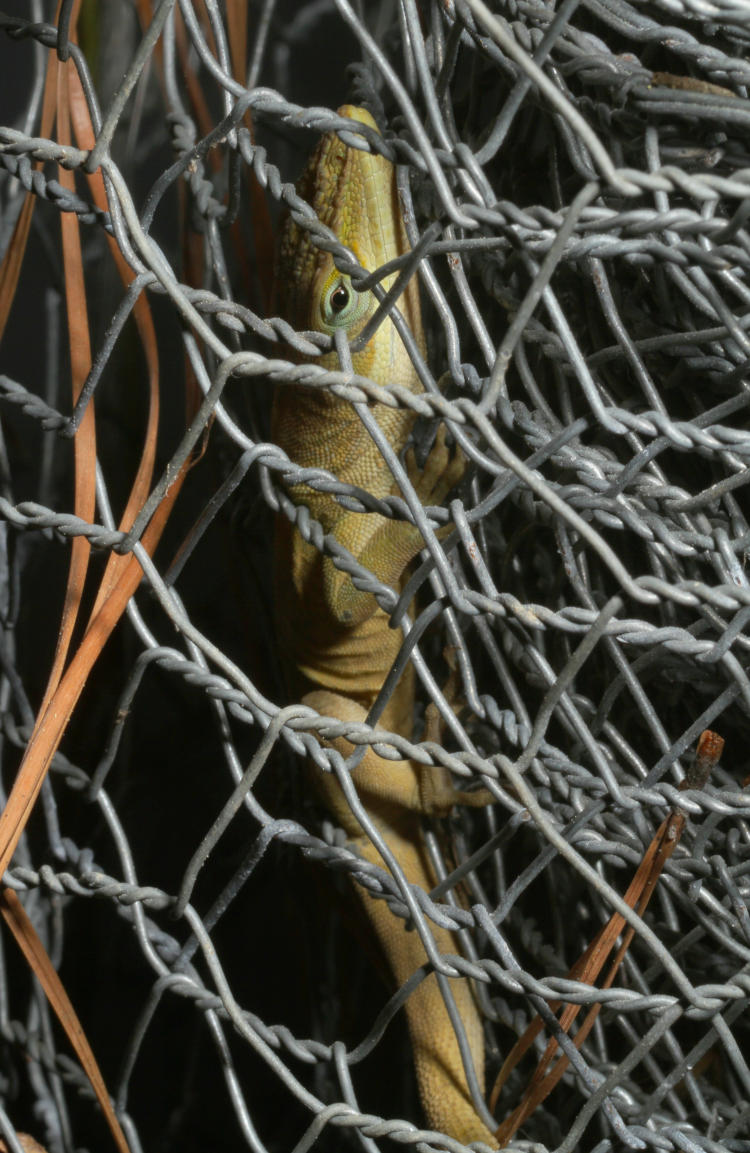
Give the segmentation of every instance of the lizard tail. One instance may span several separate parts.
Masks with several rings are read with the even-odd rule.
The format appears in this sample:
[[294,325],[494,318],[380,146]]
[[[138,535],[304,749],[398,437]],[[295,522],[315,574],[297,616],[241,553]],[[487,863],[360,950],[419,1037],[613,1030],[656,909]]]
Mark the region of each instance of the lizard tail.
[[[469,1090],[459,1045],[434,971],[423,980],[411,994],[405,1006],[421,1102],[430,1127],[447,1133],[463,1143],[482,1141],[494,1149],[498,1148],[497,1140],[478,1115]],[[365,910],[377,934],[398,987],[428,960],[418,932],[406,928],[405,922],[391,913],[385,901],[360,891]],[[449,979],[449,986],[464,1028],[481,1095],[484,1096],[484,1041],[481,1019],[467,978]],[[417,821],[412,819],[414,836],[400,835],[389,826],[387,840],[407,879],[429,891],[435,882],[422,847]],[[460,953],[456,940],[450,932],[428,921],[437,948],[441,954]],[[382,866],[382,859],[369,840],[361,837],[356,840],[356,849],[370,862]]]
[[[435,972],[431,972],[411,993],[405,1005],[420,1096],[428,1125],[464,1143],[480,1141],[497,1150],[499,1142],[478,1114],[469,1089],[460,1048]],[[416,766],[410,761],[384,761],[370,748],[352,775],[369,813],[408,881],[429,892],[436,881],[426,855],[420,824],[420,788]],[[378,899],[356,886],[365,911],[376,932],[398,988],[429,960],[416,929],[407,929],[405,921],[392,913],[383,899]],[[385,868],[380,854],[355,819],[333,773],[321,773],[310,765],[314,783],[326,806],[347,833],[353,848],[368,862]],[[480,1095],[484,1098],[484,1040],[481,1020],[468,978],[447,979],[464,1029]],[[323,715],[360,723],[367,717],[363,707],[350,699],[318,689],[306,695],[303,702]],[[427,921],[438,951],[442,954],[460,954],[459,944],[451,932]],[[350,756],[353,746],[343,737],[328,742],[344,756]]]

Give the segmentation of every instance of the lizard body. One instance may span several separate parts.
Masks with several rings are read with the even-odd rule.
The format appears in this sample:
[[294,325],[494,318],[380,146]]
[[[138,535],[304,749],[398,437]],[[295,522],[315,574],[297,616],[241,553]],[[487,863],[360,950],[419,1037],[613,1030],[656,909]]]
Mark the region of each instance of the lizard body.
[[[364,721],[400,649],[401,637],[371,593],[362,592],[281,515],[277,516],[275,566],[278,631],[292,691],[322,714],[346,721]],[[323,137],[297,187],[299,192],[367,270],[373,271],[408,249],[392,165],[382,157],[347,147],[335,134]],[[329,393],[300,386],[277,387],[272,414],[272,437],[300,467],[321,467],[380,498],[398,491],[381,454],[350,404]],[[436,882],[423,845],[420,821],[422,814],[446,814],[457,801],[478,804],[479,796],[455,791],[447,770],[379,758],[370,746],[352,775],[360,798],[408,881],[429,891]],[[465,1142],[481,1140],[495,1148],[498,1144],[471,1101],[458,1043],[434,972],[408,998],[406,1010],[421,1100],[429,1125]],[[326,253],[289,216],[281,233],[277,286],[278,311],[297,329],[332,332],[342,327],[351,342],[377,307],[372,293],[357,294]],[[415,526],[375,514],[349,512],[328,495],[299,484],[289,489],[294,503],[305,504],[318,522],[382,581],[396,589],[424,541]],[[390,911],[385,901],[362,894],[363,903],[399,986],[428,960],[420,937]],[[383,385],[395,381],[421,392],[421,383],[389,317],[352,361],[355,371]],[[384,862],[354,816],[334,775],[313,770],[317,791],[358,854],[384,868]],[[462,465],[439,437],[415,486],[424,504],[438,504],[458,479]],[[484,1089],[484,1046],[481,1023],[468,980],[456,979],[449,984],[465,1029],[481,1093]],[[411,736],[414,700],[413,669],[408,665],[381,717],[382,728]],[[375,404],[372,413],[398,455],[405,447],[414,418],[408,411]],[[423,347],[418,287],[412,280],[398,304],[419,345]],[[437,948],[445,955],[460,952],[452,933],[431,924]],[[346,105],[338,113],[376,128],[368,112]],[[323,366],[338,368],[338,357],[333,350],[318,359]],[[354,750],[345,740],[331,742],[346,756]]]

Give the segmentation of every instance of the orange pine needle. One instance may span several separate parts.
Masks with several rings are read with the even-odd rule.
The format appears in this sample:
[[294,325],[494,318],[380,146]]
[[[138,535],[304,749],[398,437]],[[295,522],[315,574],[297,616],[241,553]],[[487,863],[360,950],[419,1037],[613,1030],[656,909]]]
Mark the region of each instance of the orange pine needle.
[[[662,823],[649,846],[624,896],[628,905],[642,917],[666,863],[679,842],[686,822],[685,814],[675,807]],[[600,988],[611,987],[636,931],[616,912],[596,935],[569,971],[568,977],[593,986],[620,934],[623,938]],[[569,1064],[569,1058],[563,1054],[551,1065],[559,1047],[557,1039],[551,1038],[519,1104],[497,1129],[496,1134],[501,1147],[508,1143],[534,1110],[558,1084]],[[706,729],[699,739],[696,754],[680,789],[702,787],[723,752],[724,740],[718,735]],[[490,1099],[490,1109],[494,1108],[500,1091],[510,1074],[544,1027],[543,1021],[537,1016],[511,1050],[495,1082]],[[580,1049],[590,1032],[601,1009],[601,1002],[591,1006],[574,1038],[575,1047]],[[560,1026],[567,1034],[583,1006],[567,1005],[560,1016]],[[555,1013],[559,1010],[562,1002],[556,1001],[550,1006]]]

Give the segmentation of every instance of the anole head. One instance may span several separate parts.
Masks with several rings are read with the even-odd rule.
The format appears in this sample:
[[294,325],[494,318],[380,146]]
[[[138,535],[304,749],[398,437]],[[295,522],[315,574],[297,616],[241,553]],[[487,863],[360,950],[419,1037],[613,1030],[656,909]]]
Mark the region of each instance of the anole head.
[[[364,269],[371,272],[408,250],[393,167],[384,157],[347,146],[335,133],[323,136],[296,187],[300,195],[311,204],[321,222],[354,254]],[[331,255],[316,247],[311,235],[289,216],[283,224],[280,240],[277,284],[278,312],[299,330],[331,334],[343,330],[350,341],[356,337],[378,305],[371,291],[357,292],[348,276],[338,270]],[[352,357],[355,371],[384,383],[394,379],[403,384],[416,381],[409,359],[391,321],[383,322],[365,348]],[[422,333],[417,283],[412,280],[397,305],[420,344]],[[337,113],[378,132],[374,118],[364,109],[345,104]],[[321,358],[322,365],[338,366],[335,352]],[[390,276],[381,282],[386,290],[396,277]]]

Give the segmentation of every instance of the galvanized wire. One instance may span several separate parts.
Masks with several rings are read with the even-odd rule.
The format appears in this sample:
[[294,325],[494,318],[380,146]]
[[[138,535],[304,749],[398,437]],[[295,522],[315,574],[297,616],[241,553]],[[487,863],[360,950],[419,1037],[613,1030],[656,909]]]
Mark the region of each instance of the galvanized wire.
[[[79,1003],[132,1149],[462,1147],[446,1136],[423,1133],[403,1035],[387,1047],[411,985],[392,995],[375,983],[339,873],[412,920],[439,974],[471,976],[486,1023],[489,1081],[536,1012],[555,1030],[550,1001],[604,1008],[581,1052],[559,1035],[571,1063],[560,1088],[529,1117],[511,1149],[750,1150],[750,970],[748,737],[750,628],[746,494],[750,355],[749,9],[746,0],[515,0],[351,5],[344,0],[292,6],[271,0],[250,10],[247,84],[233,78],[227,27],[218,4],[163,0],[145,27],[126,6],[102,6],[78,45],[68,39],[70,8],[37,2],[22,17],[0,13],[3,59],[20,106],[0,125],[0,240],[7,246],[27,192],[37,199],[27,278],[4,344],[0,504],[2,532],[0,679],[4,797],[30,734],[61,602],[67,541],[81,535],[99,552],[134,551],[145,573],[122,632],[92,679],[5,882],[20,892]],[[408,659],[418,671],[420,711],[430,702],[443,720],[443,740],[345,724],[285,698],[272,621],[272,515],[285,516],[387,609],[406,640],[373,719]],[[392,310],[411,275],[420,279],[430,349],[426,361],[393,310],[425,390],[384,387],[352,372],[345,343],[337,372],[316,365],[321,338],[294,331],[246,289],[234,252],[239,229],[252,235],[250,173],[276,214],[288,210],[345,271]],[[424,828],[440,884],[432,894],[408,889],[355,854],[299,783],[304,757],[336,773],[364,827],[369,828],[340,756],[319,742],[335,735],[487,784],[497,804]],[[376,439],[367,401],[413,409],[418,453],[443,419],[469,460],[469,476],[444,509],[423,509],[405,477],[400,495],[380,500],[323,470],[302,470],[267,438],[269,390],[297,382],[353,403]],[[1,1130],[31,1129],[52,1153],[102,1142],[87,1081],[5,948],[0,956]],[[363,270],[293,190],[304,152],[326,130],[395,161],[412,253],[387,270]],[[287,487],[303,480],[355,509],[415,520],[429,545],[400,596],[382,584],[289,499]],[[139,443],[133,408],[144,370],[128,348],[129,319],[144,293],[158,322],[167,428],[152,491],[129,533],[115,527],[126,470],[123,443]],[[95,342],[94,366],[77,407],[69,402],[56,218],[73,212],[82,226]],[[50,50],[77,69],[97,140],[92,152],[39,135],[44,71]],[[603,992],[565,975],[615,909],[637,930],[616,984]],[[71,439],[93,397],[101,425],[96,523],[73,515],[68,483]],[[643,920],[621,898],[665,814],[678,807],[689,823]],[[180,536],[151,561],[140,538],[177,472],[208,436],[208,462],[192,472]],[[678,790],[703,728],[726,739],[725,759],[703,790]],[[94,291],[111,236],[137,276],[128,290]],[[203,284],[188,284],[174,221],[177,209],[203,249]],[[533,1066],[520,1066],[497,1103],[498,1123],[515,1107]],[[346,99],[368,105],[383,136],[334,113]],[[186,364],[204,398],[184,430],[181,386]],[[431,940],[434,923],[457,932],[464,955],[442,957]],[[109,209],[94,206],[82,175],[100,169]],[[444,689],[446,645],[460,682],[458,701]],[[56,163],[81,175],[74,194],[55,178]],[[386,294],[379,282],[397,269],[397,289]]]

